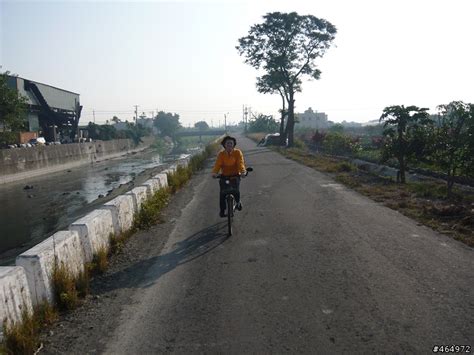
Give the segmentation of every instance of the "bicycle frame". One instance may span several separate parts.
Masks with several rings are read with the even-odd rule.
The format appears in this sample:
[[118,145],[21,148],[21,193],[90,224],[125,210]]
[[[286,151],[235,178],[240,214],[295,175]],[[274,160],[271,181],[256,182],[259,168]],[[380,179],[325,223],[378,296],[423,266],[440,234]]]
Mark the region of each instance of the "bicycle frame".
[[236,176],[221,176],[220,179],[224,181],[226,188],[222,190],[225,197],[227,210],[228,230],[228,236],[232,236],[232,225],[234,213],[236,206],[234,193],[236,192],[236,189],[232,187],[231,181],[234,179],[238,179],[241,177],[238,175]]
[[[234,192],[236,192],[231,183],[231,180],[236,179],[240,179],[241,175],[226,176],[220,175],[215,176],[224,181],[226,188],[222,192],[225,198],[227,210],[228,230],[228,236],[232,236],[232,225],[234,213],[236,206]],[[253,171],[253,168],[247,166],[247,173],[244,175],[248,175],[248,172]]]

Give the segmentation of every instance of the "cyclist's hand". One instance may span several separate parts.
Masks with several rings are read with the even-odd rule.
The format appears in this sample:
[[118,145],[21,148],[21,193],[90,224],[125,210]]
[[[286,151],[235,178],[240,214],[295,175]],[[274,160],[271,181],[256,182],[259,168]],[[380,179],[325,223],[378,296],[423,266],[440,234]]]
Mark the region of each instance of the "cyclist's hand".
[[245,172],[244,172],[240,174],[241,178],[246,178],[247,174],[246,170]]

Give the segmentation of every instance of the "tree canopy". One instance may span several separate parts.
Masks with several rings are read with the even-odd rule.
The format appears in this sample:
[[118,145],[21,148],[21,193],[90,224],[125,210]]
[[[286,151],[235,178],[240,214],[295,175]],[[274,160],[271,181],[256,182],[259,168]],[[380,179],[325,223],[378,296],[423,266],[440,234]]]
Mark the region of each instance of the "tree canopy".
[[454,101],[447,104],[438,106],[439,113],[439,119],[435,135],[433,141],[432,157],[436,164],[442,168],[447,174],[447,193],[450,197],[454,182],[454,178],[458,172],[467,176],[474,176],[474,104],[468,104],[461,101]]
[[385,107],[379,121],[384,123],[383,125],[384,129],[383,134],[386,139],[383,151],[383,159],[387,160],[392,157],[396,158],[399,165],[400,177],[401,183],[406,183],[405,174],[409,161],[414,158],[421,158],[426,151],[427,146],[426,137],[426,131],[425,126],[433,124],[427,112],[429,108],[420,108],[416,106],[411,106],[398,105],[394,106]]
[[259,115],[250,120],[249,125],[248,131],[251,132],[267,132],[272,133],[277,131],[279,126],[277,122],[273,119],[273,117],[269,115],[259,114]]
[[202,131],[210,129],[209,128],[209,126],[207,122],[205,121],[199,121],[194,124],[194,127]]
[[0,73],[0,122],[3,126],[3,130],[8,129],[15,131],[24,128],[25,122],[26,106],[26,98],[19,96],[17,90],[8,87],[7,83],[9,71],[4,73]]
[[160,132],[160,136],[167,136],[171,137],[176,142],[176,134],[179,129],[181,125],[179,121],[179,114],[165,113],[164,111],[160,111],[155,118],[154,124]]
[[286,132],[288,136],[289,145],[293,146],[294,116],[294,94],[301,89],[301,78],[305,76],[311,79],[319,79],[321,72],[315,65],[315,61],[318,57],[322,57],[330,46],[335,37],[336,29],[330,22],[311,15],[300,16],[295,12],[288,13],[275,12],[264,15],[264,23],[251,26],[248,35],[239,39],[239,45],[236,47],[240,55],[245,56],[245,62],[255,68],[264,70],[266,74],[257,80],[257,87],[261,93],[274,93],[278,91],[281,95],[283,94],[288,105],[288,118]]
[[139,124],[129,123],[127,121],[127,130],[117,130],[114,126],[110,125],[100,125],[90,122],[89,123],[87,128],[89,133],[89,138],[96,140],[102,140],[106,141],[108,140],[129,138],[129,139],[133,140],[134,144],[137,145],[142,142],[141,138],[150,134],[150,129],[146,128]]

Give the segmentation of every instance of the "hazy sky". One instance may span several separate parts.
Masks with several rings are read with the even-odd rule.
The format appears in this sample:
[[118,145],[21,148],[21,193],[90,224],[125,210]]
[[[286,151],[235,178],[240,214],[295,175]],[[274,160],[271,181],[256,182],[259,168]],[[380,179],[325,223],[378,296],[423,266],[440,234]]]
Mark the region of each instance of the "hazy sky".
[[235,48],[239,37],[246,36],[251,25],[262,22],[263,14],[276,11],[315,15],[333,23],[338,29],[334,46],[317,62],[322,73],[320,81],[304,81],[303,92],[296,95],[296,111],[301,112],[312,106],[313,110],[326,112],[331,120],[338,122],[343,120],[363,122],[378,118],[385,106],[402,104],[429,107],[434,112],[437,105],[456,100],[474,102],[474,20],[474,0],[412,0],[202,1],[98,1],[34,1],[30,2],[0,0],[0,62],[3,71],[8,70],[22,77],[79,93],[83,109],[81,124],[92,121],[95,109],[97,122],[103,122],[115,115],[124,120],[132,118],[135,104],[148,115],[157,110],[178,113],[185,127],[202,119],[217,126],[228,112],[229,121],[236,122],[242,118],[242,105],[251,106],[254,112],[276,115],[281,103],[280,95],[261,95],[255,91],[255,79],[260,73],[245,64]]

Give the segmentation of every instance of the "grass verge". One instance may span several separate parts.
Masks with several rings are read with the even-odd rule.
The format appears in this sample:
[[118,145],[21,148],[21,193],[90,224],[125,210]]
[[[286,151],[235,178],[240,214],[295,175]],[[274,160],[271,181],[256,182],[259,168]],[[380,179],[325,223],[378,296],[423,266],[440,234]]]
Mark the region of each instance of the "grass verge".
[[[329,174],[338,182],[390,208],[394,209],[424,225],[473,247],[474,243],[474,193],[455,188],[452,199],[446,198],[446,183],[436,181],[412,182],[400,184],[389,178],[379,176],[358,168],[342,158],[310,152],[308,149],[294,148],[270,147],[274,150],[288,158],[315,169]],[[259,136],[254,134],[248,137],[258,142]]]

